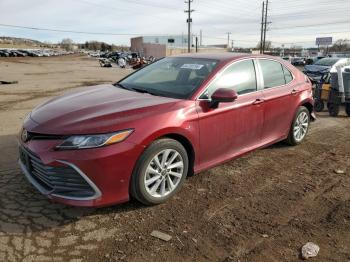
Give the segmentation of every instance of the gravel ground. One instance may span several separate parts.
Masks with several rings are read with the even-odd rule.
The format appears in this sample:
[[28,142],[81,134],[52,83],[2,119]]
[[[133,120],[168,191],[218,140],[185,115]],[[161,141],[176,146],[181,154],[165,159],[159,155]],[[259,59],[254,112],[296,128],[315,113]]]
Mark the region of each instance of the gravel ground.
[[[300,247],[311,240],[320,246],[320,252],[315,261],[350,261],[350,119],[343,114],[337,118],[331,118],[325,113],[319,114],[317,122],[313,123],[306,142],[296,147],[290,147],[281,143],[252,153],[189,178],[180,193],[165,204],[154,207],[145,207],[135,202],[101,209],[75,208],[53,203],[37,192],[25,179],[16,166],[17,148],[16,136],[26,113],[39,103],[68,89],[99,83],[111,83],[131,71],[114,68],[100,68],[96,60],[76,56],[54,58],[22,58],[0,59],[0,80],[18,80],[18,85],[0,85],[0,145],[2,149],[0,164],[0,261],[174,261],[296,261],[300,259]],[[152,230],[158,230],[173,237],[170,241],[165,242],[151,236]],[[336,170],[343,170],[346,174],[337,174]]]

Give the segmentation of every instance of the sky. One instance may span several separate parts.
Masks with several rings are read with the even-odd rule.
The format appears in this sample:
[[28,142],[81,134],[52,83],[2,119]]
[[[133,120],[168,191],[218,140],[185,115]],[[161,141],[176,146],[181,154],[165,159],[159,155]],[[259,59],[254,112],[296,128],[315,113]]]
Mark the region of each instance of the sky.
[[[0,0],[0,36],[20,37],[56,43],[65,38],[70,38],[76,42],[83,42],[93,40],[103,41],[120,45],[129,45],[131,37],[146,35],[174,35],[187,33],[186,15],[184,11],[187,7],[183,0],[58,0]],[[273,46],[287,46],[295,45],[307,47],[314,47],[316,37],[323,37],[332,36],[334,40],[345,38],[350,39],[350,0],[270,0],[268,13],[269,29],[266,39],[272,41]],[[201,29],[203,33],[203,44],[227,44],[227,32],[231,33],[230,37],[234,42],[234,46],[247,47],[255,47],[260,39],[260,31],[262,0],[193,0],[191,7],[195,10],[192,14],[193,21],[192,33],[198,35]],[[42,31],[9,27],[8,25],[95,33],[99,34],[85,34]]]

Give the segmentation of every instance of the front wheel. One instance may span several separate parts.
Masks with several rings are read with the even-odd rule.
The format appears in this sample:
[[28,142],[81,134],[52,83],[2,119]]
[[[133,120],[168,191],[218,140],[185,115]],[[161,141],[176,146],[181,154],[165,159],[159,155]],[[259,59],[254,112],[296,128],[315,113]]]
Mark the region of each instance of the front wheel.
[[186,150],[181,143],[175,140],[166,138],[154,141],[144,152],[137,163],[132,176],[131,185],[131,195],[142,203],[148,205],[154,205],[162,203],[166,201],[178,192],[181,188],[187,176],[189,163],[188,156]]
[[291,126],[287,140],[287,143],[294,146],[299,144],[302,143],[306,136],[309,129],[310,121],[310,113],[309,111],[306,107],[302,106],[300,107],[299,107],[296,114]]

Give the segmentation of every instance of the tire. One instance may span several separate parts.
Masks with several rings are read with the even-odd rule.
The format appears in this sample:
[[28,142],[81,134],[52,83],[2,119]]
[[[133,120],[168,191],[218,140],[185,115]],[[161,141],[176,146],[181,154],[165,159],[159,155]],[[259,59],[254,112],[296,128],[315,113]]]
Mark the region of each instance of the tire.
[[324,103],[323,101],[319,99],[315,99],[314,106],[316,112],[322,112],[324,109]]
[[[298,109],[296,114],[291,125],[287,140],[286,141],[288,144],[294,146],[299,144],[303,142],[304,141],[309,129],[310,123],[311,117],[310,119],[310,114],[309,110],[305,107],[301,105]],[[299,133],[296,131],[300,129]]]
[[[181,188],[187,176],[189,164],[188,155],[186,150],[181,143],[172,139],[165,138],[154,141],[143,153],[139,159],[133,171],[130,187],[131,195],[140,202],[146,205],[157,205],[165,202],[178,192]],[[166,160],[173,162],[163,161],[164,156]],[[169,168],[172,166],[176,166],[177,167]],[[175,155],[176,157],[172,160]]]
[[350,102],[348,102],[347,104],[346,102],[345,109],[346,113],[350,118]]
[[328,109],[329,115],[333,117],[337,117],[339,113],[340,108],[339,105],[337,105],[333,103],[328,103]]

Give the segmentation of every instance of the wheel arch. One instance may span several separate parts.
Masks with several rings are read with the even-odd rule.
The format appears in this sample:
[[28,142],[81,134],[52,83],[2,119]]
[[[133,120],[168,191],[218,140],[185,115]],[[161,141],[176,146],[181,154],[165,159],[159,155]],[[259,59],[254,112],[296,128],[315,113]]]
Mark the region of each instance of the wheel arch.
[[316,119],[314,115],[314,104],[313,102],[306,100],[308,101],[304,101],[299,105],[302,106],[303,106],[307,108],[310,114],[312,120],[314,121]]
[[172,139],[180,143],[185,149],[188,155],[189,161],[188,172],[187,176],[192,176],[194,173],[195,151],[195,149],[193,144],[188,137],[187,137],[183,134],[181,134],[177,132],[160,132],[162,133],[154,134],[151,136],[145,141],[143,141],[143,146],[144,150],[141,152],[137,159],[133,169],[131,178],[129,182],[129,194],[137,199],[142,202],[137,196],[137,194],[136,190],[133,186],[133,182],[135,178],[135,171],[138,165],[138,162],[140,159],[145,150],[153,143],[158,140],[163,139]]
[[164,136],[159,137],[153,141],[158,140],[164,138],[169,138],[177,141],[183,145],[188,155],[189,161],[189,167],[188,174],[189,176],[193,175],[194,171],[195,155],[195,151],[193,146],[191,142],[188,138],[181,134],[175,133],[170,133],[166,134],[162,135]]

